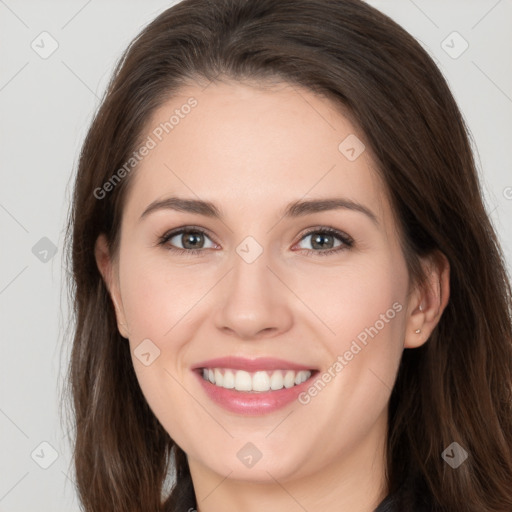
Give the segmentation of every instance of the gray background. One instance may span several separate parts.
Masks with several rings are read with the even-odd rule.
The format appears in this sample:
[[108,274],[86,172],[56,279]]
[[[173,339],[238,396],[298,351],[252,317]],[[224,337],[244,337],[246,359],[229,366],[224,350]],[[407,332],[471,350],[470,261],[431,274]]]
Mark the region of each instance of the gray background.
[[[160,0],[142,1],[99,0],[45,1],[0,0],[0,106],[1,154],[0,223],[2,242],[0,256],[0,313],[1,317],[0,390],[0,512],[54,511],[79,511],[74,488],[68,436],[59,416],[59,398],[70,345],[64,330],[68,323],[68,308],[62,263],[63,230],[68,209],[73,173],[84,136],[117,58],[141,28],[174,2]],[[462,0],[458,1],[406,0],[368,1],[392,17],[418,39],[436,61],[445,75],[460,106],[472,134],[488,210],[499,234],[510,271],[512,260],[512,147],[512,0]],[[53,40],[59,44],[57,50],[45,59],[39,55],[52,49]],[[39,36],[44,30],[52,36]]]

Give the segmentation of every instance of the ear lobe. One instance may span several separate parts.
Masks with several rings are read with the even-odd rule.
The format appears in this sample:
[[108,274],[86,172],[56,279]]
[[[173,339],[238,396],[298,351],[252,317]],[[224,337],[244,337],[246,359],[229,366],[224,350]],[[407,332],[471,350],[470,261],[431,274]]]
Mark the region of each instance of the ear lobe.
[[428,267],[430,271],[427,275],[426,281],[420,285],[421,289],[416,292],[411,299],[411,312],[406,324],[405,343],[403,348],[416,348],[426,343],[428,339],[440,320],[449,300],[450,290],[450,266],[448,260],[444,254],[437,250],[436,253],[429,258]]
[[121,299],[113,261],[111,257],[107,239],[105,234],[101,233],[98,237],[95,244],[95,258],[97,266],[109,293],[114,306],[119,332],[123,337],[128,338],[128,331],[126,325],[125,317]]

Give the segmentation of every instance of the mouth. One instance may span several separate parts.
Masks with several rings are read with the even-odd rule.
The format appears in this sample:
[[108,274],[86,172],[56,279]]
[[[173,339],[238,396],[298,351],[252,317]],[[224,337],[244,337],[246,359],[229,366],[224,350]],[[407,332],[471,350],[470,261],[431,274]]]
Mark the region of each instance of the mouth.
[[301,384],[310,379],[319,370],[300,364],[281,359],[264,357],[250,359],[242,357],[229,356],[221,358],[213,359],[199,363],[193,368],[204,380],[219,388],[229,389],[242,392],[261,392],[278,391],[284,388],[288,389]]
[[203,380],[207,381],[217,387],[234,390],[242,392],[251,392],[260,393],[272,391],[278,391],[284,388],[288,389],[301,384],[310,379],[318,371],[313,369],[309,370],[293,370],[289,369],[261,370],[253,372],[249,372],[245,370],[230,368],[207,368],[205,367],[197,369]]
[[249,359],[231,356],[200,362],[192,368],[205,394],[212,402],[233,413],[244,415],[262,415],[276,411],[292,404],[297,398],[300,393],[304,391],[319,372],[318,368],[312,368],[280,359],[268,358]]

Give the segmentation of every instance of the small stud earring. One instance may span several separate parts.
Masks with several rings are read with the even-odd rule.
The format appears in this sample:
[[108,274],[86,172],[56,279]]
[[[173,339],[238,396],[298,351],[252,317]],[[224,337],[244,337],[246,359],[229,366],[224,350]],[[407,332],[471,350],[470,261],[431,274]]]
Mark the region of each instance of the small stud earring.
[[420,304],[419,309],[420,312],[423,311],[423,307],[422,304]]
[[414,331],[416,332],[414,333],[419,334],[421,331],[421,329],[418,329]]

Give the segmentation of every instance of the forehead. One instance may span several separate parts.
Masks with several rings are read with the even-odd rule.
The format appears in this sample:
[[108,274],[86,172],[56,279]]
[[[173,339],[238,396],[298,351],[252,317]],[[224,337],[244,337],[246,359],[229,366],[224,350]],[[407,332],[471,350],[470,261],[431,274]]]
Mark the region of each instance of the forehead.
[[374,162],[364,136],[333,102],[306,89],[285,83],[275,84],[270,88],[254,86],[247,83],[228,82],[205,85],[190,84],[182,88],[155,111],[147,123],[141,138],[142,143],[151,148],[136,166],[126,206],[129,215],[139,215],[150,202],[171,194],[191,198],[199,198],[218,204],[223,213],[235,216],[242,212],[274,215],[283,205],[302,198],[344,197],[370,206],[383,225],[393,221],[384,185],[374,169]]

